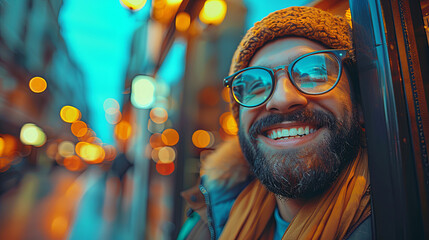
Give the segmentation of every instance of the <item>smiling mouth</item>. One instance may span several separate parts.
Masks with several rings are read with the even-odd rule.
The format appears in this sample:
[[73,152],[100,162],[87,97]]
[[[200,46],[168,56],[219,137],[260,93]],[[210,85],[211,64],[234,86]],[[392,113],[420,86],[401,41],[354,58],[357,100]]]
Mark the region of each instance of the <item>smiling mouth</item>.
[[268,130],[264,131],[264,136],[273,140],[284,140],[298,138],[306,136],[311,134],[317,131],[317,128],[313,126],[307,125],[308,126],[296,127],[292,127],[288,128],[280,127],[272,128]]

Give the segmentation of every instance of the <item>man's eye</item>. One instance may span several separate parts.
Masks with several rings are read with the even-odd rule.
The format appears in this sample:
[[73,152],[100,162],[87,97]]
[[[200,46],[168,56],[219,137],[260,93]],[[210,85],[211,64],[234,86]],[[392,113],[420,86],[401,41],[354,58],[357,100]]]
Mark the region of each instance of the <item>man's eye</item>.
[[261,81],[255,81],[250,85],[249,90],[248,92],[252,94],[259,94],[263,92],[265,92],[266,86],[265,88],[265,84]]

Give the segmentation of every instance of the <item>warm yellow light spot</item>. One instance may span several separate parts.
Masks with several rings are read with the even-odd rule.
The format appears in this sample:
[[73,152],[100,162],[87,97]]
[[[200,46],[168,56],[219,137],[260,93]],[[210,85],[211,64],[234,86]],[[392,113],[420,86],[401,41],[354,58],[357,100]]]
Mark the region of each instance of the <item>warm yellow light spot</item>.
[[166,3],[169,5],[175,5],[182,4],[180,3],[184,0],[166,0]]
[[181,12],[177,14],[175,22],[176,28],[179,31],[183,31],[181,32],[187,31],[190,25],[190,15],[186,12]]
[[221,94],[222,96],[222,98],[224,101],[229,103],[231,101],[230,98],[230,88],[225,87],[225,89],[224,87]]
[[131,103],[132,103],[134,107],[139,108],[144,108],[142,109],[150,108],[154,101],[155,97],[155,82],[153,78],[149,76],[138,76],[133,79],[132,83],[131,94]]
[[163,131],[162,136],[161,138],[163,143],[168,146],[172,146],[177,144],[179,140],[179,135],[177,131],[173,129],[167,129]]
[[130,137],[132,129],[131,124],[126,121],[120,121],[115,127],[115,131],[114,129],[115,135],[116,137],[121,140],[126,140]]
[[221,23],[225,17],[227,9],[227,6],[224,0],[207,0],[204,5],[199,15],[200,20],[204,23],[207,24],[212,24],[217,25]]
[[2,136],[1,138],[0,136],[0,156],[2,156],[5,148],[5,141]]
[[62,107],[60,114],[61,119],[65,122],[71,123],[75,121],[78,121],[81,117],[81,112],[76,108],[75,107],[66,105],[67,106]]
[[207,131],[201,130],[196,130],[192,136],[192,141],[195,146],[199,148],[203,148],[207,147],[210,143],[211,142],[210,135]]
[[51,229],[52,237],[55,239],[63,239],[66,235],[69,225],[68,219],[64,216],[58,216],[54,218],[51,225]]
[[74,121],[71,125],[71,130],[72,134],[76,136],[77,137],[84,137],[88,130],[87,124],[85,122],[81,121]]
[[47,87],[47,83],[46,80],[40,77],[33,77],[29,82],[29,86],[32,92],[33,91],[35,93],[41,93],[45,91]]
[[168,115],[167,111],[164,108],[158,107],[154,108],[150,111],[150,117],[152,121],[158,124],[161,124],[168,120]]
[[36,125],[31,123],[28,123],[23,125],[21,129],[20,136],[21,142],[27,145],[32,145],[38,147],[42,146],[46,141],[46,136],[42,129],[37,126]]
[[146,3],[146,0],[120,0],[121,4],[126,7],[130,9],[131,10],[136,11],[142,9]]
[[174,149],[170,147],[162,147],[158,152],[158,156],[159,162],[165,163],[169,163],[174,161],[176,157],[176,153]]
[[164,175],[169,175],[174,172],[175,167],[174,162],[169,163],[165,163],[159,162],[156,165],[156,169],[159,174]]
[[233,116],[230,112],[224,112],[220,117],[220,124],[223,129],[227,134],[232,135],[237,135],[238,131],[238,127],[235,120]]
[[95,144],[84,142],[79,142],[76,146],[76,153],[84,160],[89,163],[94,164],[102,162],[104,160],[105,154],[104,149],[100,146]]
[[68,157],[74,155],[74,152],[75,146],[72,142],[68,141],[62,141],[58,146],[58,153],[63,157]]

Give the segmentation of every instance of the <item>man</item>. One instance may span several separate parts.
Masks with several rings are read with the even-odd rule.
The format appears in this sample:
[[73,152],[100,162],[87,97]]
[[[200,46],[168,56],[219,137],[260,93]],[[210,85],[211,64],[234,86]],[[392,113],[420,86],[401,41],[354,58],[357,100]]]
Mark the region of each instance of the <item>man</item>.
[[349,21],[318,9],[307,7],[291,7],[270,14],[248,31],[235,52],[230,71],[231,75],[224,79],[225,86],[231,89],[231,110],[239,126],[239,144],[246,160],[241,155],[236,141],[228,142],[217,150],[203,162],[201,194],[192,190],[183,194],[195,212],[191,215],[200,220],[189,234],[183,232],[180,238],[186,235],[190,239],[202,239],[209,235],[214,239],[371,239],[369,178],[363,132],[363,120],[359,105],[357,80],[354,70],[354,54],[350,34]]

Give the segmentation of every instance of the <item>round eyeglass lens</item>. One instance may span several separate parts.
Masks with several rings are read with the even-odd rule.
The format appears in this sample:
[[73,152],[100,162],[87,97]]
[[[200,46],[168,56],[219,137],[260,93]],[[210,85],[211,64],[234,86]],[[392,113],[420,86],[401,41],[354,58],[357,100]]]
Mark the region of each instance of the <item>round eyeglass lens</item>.
[[292,79],[297,87],[302,91],[309,94],[317,94],[325,92],[331,89],[336,83],[339,77],[340,73],[340,64],[336,57],[331,53],[319,53],[317,54],[309,55],[297,61],[292,67],[291,71],[291,75]]
[[271,92],[273,87],[273,83],[271,75],[267,70],[255,68],[246,70],[240,73],[233,79],[231,88],[234,96],[237,101],[241,104],[245,106],[256,106],[262,104],[269,96]]

